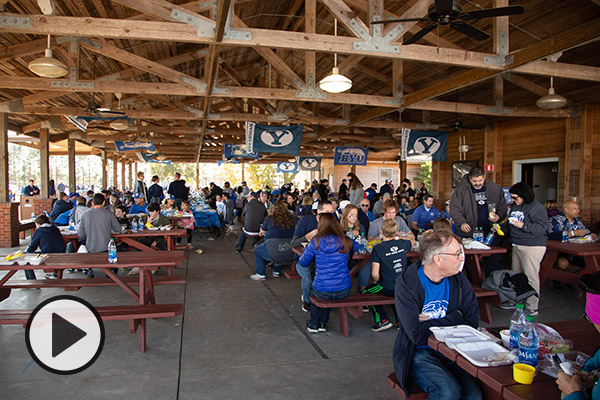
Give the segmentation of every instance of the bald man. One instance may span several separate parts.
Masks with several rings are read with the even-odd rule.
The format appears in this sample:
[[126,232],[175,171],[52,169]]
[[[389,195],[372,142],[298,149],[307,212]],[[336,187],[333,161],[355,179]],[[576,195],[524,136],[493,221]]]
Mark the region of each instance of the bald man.
[[[592,233],[579,219],[580,209],[579,205],[573,201],[565,201],[562,206],[563,212],[551,218],[547,233],[549,240],[562,240],[562,234],[565,228],[567,229],[569,238],[576,237],[581,237],[590,234],[593,239],[597,240],[598,236]],[[564,254],[556,259],[556,266],[562,270],[573,273],[578,272],[580,268],[585,267],[585,263],[582,258]],[[557,281],[552,281],[553,287],[556,292],[563,292],[563,287],[561,283]],[[572,289],[569,285],[566,287]]]

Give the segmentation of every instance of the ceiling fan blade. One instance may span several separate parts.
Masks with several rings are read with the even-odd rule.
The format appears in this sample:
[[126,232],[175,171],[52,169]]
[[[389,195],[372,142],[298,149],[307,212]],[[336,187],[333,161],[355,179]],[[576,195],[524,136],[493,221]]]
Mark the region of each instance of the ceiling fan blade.
[[435,0],[435,7],[437,12],[439,13],[448,12],[452,11],[453,7],[453,0]]
[[507,7],[503,7],[488,9],[479,10],[475,11],[467,12],[461,15],[461,19],[475,19],[493,17],[524,14],[525,9],[521,6],[509,6]]
[[384,20],[372,21],[371,23],[372,25],[377,24],[393,23],[404,22],[413,22],[430,21],[430,19],[428,18],[408,18],[406,19],[398,19]]
[[473,26],[466,23],[458,22],[454,22],[449,25],[454,29],[476,40],[480,41],[488,39],[490,36],[489,34]]
[[402,44],[405,45],[413,44],[414,43],[423,37],[437,27],[438,23],[434,23],[428,27],[426,27],[422,29],[418,32],[403,42]]

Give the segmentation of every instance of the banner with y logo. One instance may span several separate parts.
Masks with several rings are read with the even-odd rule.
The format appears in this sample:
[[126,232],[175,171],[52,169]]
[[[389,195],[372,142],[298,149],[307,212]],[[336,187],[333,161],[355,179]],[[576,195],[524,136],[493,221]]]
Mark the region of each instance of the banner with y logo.
[[246,145],[236,144],[229,144],[225,143],[224,146],[224,158],[228,160],[232,158],[252,158],[258,160],[260,157],[260,153],[254,153],[247,151]]
[[277,162],[277,172],[282,173],[296,173],[298,170],[298,164],[295,162],[291,162],[287,161],[289,162]]
[[447,147],[448,132],[411,130],[404,128],[402,131],[402,141],[401,160],[404,161],[410,156],[417,155],[429,155],[432,157],[432,161],[446,161]]
[[300,157],[299,160],[299,169],[301,170],[318,171],[320,170],[321,162],[321,157]]
[[299,155],[301,141],[304,124],[283,127],[281,126],[270,126],[257,124],[253,122],[246,122],[246,146],[249,152],[265,152],[295,155]]

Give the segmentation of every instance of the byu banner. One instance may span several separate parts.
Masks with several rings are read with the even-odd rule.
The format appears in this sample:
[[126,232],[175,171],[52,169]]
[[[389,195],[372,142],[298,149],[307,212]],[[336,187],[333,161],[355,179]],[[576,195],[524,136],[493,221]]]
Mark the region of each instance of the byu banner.
[[155,151],[155,148],[153,142],[144,142],[122,141],[114,141],[114,143],[118,152],[121,152],[137,150],[142,150]]
[[224,157],[227,159],[238,157],[241,158],[243,157],[257,159],[257,161],[260,157],[260,153],[256,152],[252,153],[247,151],[247,146],[238,144],[224,144]]
[[447,145],[448,132],[428,131],[413,130],[404,128],[402,131],[402,143],[401,160],[404,161],[410,156],[417,155],[429,155],[432,157],[432,161],[446,161]]
[[158,156],[161,156],[165,154],[163,153],[155,152],[157,153],[137,153],[138,158],[142,161],[145,162],[151,162],[152,160],[156,160]]
[[270,126],[257,124],[253,122],[246,122],[246,144],[248,151],[277,153],[295,155],[299,155],[301,141],[303,130],[303,124],[284,127],[276,126]]
[[284,173],[296,173],[298,170],[298,164],[295,162],[278,162],[277,165],[277,172]]
[[361,148],[339,147],[335,147],[334,160],[334,165],[358,165],[365,166],[367,161],[368,152],[368,148]]
[[299,169],[301,170],[318,171],[320,170],[321,162],[321,157],[300,157],[299,162]]

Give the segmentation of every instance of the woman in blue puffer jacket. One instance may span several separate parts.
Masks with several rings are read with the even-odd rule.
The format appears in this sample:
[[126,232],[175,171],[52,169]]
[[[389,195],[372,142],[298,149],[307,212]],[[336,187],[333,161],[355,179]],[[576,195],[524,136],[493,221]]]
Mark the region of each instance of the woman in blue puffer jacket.
[[[348,267],[349,254],[351,250],[358,251],[358,244],[345,236],[339,224],[332,213],[322,213],[317,216],[318,220],[317,236],[308,244],[299,260],[300,266],[307,267],[314,259],[316,267],[315,277],[312,287],[312,296],[324,299],[341,299],[346,297],[350,294],[351,284]],[[326,324],[329,318],[330,309],[326,308],[321,309],[312,303],[311,308],[311,318],[306,327],[308,331],[312,333],[325,332],[327,328]]]

